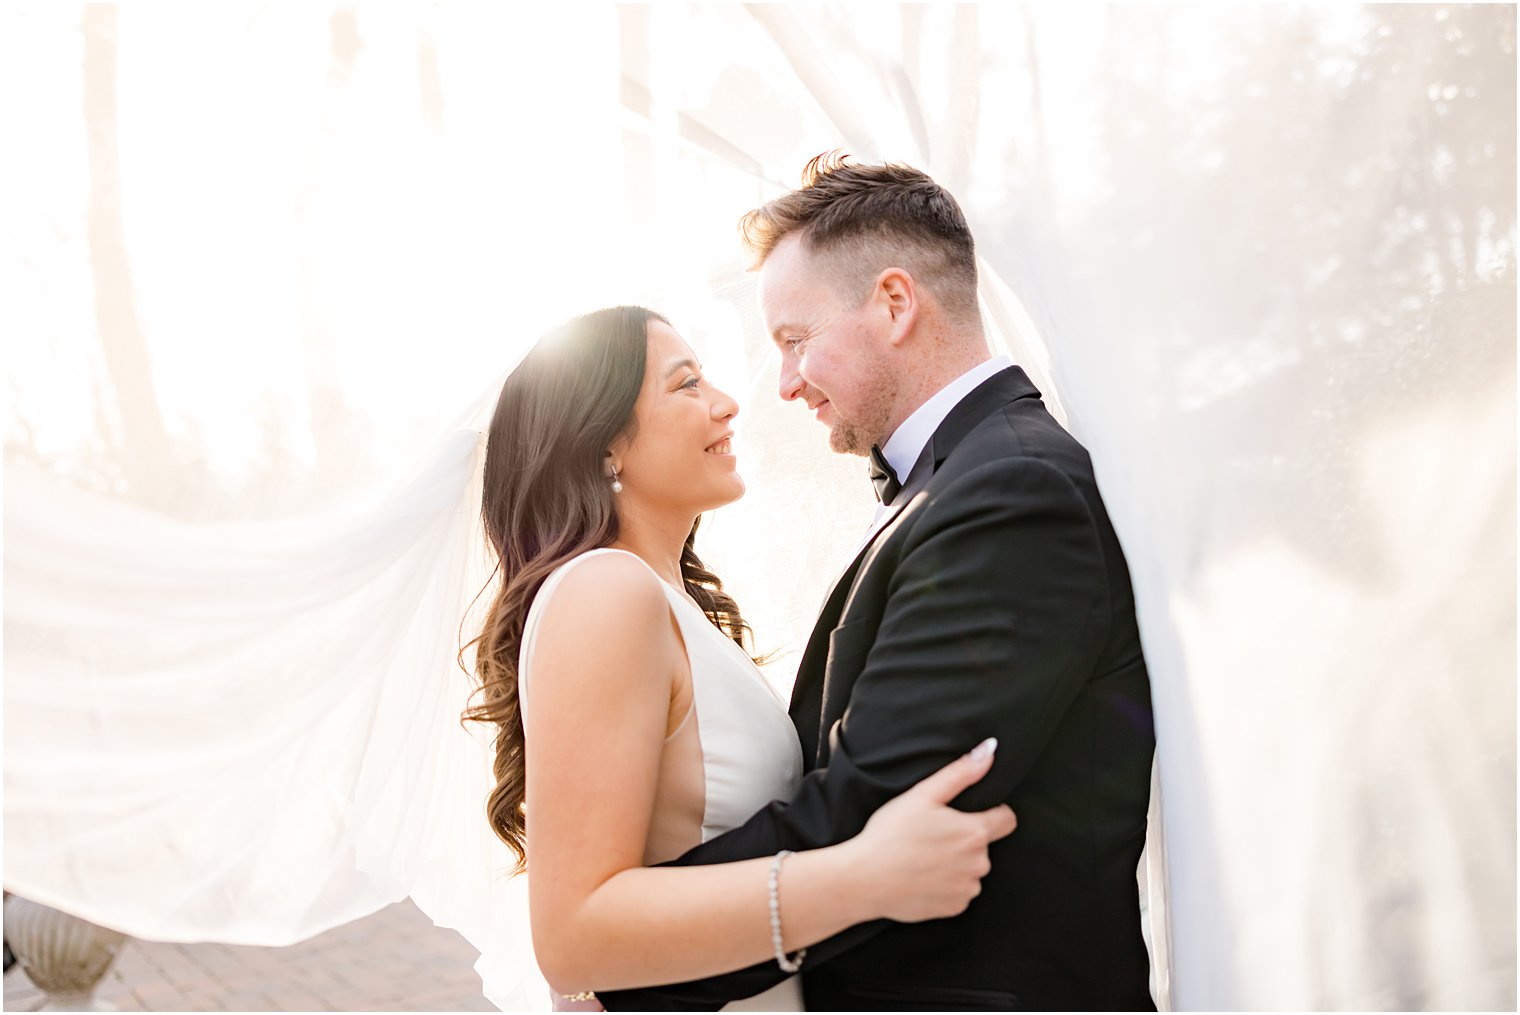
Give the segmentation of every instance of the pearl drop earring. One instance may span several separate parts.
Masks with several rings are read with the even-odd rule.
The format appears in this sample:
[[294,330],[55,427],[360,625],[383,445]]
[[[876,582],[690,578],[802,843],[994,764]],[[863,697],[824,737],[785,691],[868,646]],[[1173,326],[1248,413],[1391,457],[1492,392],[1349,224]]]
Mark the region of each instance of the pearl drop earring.
[[612,476],[611,489],[614,494],[622,493],[623,485],[618,478],[618,474],[614,465],[611,469]]

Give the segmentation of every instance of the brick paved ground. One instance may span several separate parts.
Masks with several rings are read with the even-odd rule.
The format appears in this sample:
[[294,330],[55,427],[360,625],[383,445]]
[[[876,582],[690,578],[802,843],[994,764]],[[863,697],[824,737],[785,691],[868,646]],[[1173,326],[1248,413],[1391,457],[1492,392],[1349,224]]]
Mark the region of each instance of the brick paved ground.
[[[130,941],[124,947],[95,996],[122,1011],[496,1011],[482,996],[480,982],[472,967],[478,953],[454,931],[437,928],[408,900],[299,944],[281,948],[203,944],[188,945]],[[4,1010],[33,1011],[45,1001],[18,963],[4,979]]]

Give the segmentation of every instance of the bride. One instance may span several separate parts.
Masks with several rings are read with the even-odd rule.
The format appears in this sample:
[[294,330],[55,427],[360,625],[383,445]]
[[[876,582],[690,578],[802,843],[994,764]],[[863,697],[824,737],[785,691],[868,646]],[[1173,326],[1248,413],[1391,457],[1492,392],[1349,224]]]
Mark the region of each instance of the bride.
[[[654,867],[739,824],[770,801],[791,797],[803,760],[787,711],[742,647],[749,632],[737,605],[693,551],[699,514],[737,499],[745,491],[730,444],[737,404],[708,381],[691,350],[661,315],[639,307],[616,307],[577,317],[541,341],[504,383],[488,432],[482,507],[485,532],[498,558],[492,603],[474,647],[482,698],[465,716],[494,727],[495,785],[486,807],[491,827],[533,874],[529,887],[532,937],[539,966],[561,1006],[594,1003],[594,992],[685,981],[773,960],[792,973],[806,947],[858,923],[885,918],[909,923],[959,914],[979,891],[989,842],[1011,833],[1016,822],[1006,806],[968,815],[948,803],[988,771],[995,743],[989,740],[881,808],[855,839],[790,856],[684,868]],[[799,1010],[802,996],[795,977],[736,1007]]]

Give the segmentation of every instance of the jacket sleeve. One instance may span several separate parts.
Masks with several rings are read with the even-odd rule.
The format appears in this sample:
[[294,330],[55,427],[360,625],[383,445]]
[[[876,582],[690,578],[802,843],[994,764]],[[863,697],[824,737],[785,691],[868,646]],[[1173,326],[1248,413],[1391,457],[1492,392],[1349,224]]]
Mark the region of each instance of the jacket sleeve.
[[[1108,616],[1104,561],[1096,525],[1083,497],[1068,477],[1048,464],[1030,459],[1009,459],[983,464],[930,497],[902,539],[889,539],[863,568],[853,596],[882,595],[870,583],[885,582],[884,612],[847,619],[829,638],[828,668],[841,673],[860,671],[842,718],[831,728],[828,765],[807,774],[792,800],[773,802],[743,825],[690,850],[675,865],[719,863],[835,844],[858,834],[874,810],[991,735],[1000,738],[996,760],[990,773],[953,802],[964,810],[982,810],[1009,799],[1088,677]],[[609,1010],[701,1010],[753,995],[785,978],[774,960],[744,970],[672,986],[611,992],[601,998]],[[889,923],[883,919],[852,928],[809,949],[804,970],[866,940]]]

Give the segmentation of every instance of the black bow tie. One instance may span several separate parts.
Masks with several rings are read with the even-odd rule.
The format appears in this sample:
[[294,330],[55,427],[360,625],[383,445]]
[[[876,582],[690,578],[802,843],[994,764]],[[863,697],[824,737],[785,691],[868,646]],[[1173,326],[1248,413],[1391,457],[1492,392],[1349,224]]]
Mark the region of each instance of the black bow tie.
[[878,500],[883,504],[889,505],[901,488],[901,484],[895,472],[878,446],[873,445],[870,451],[869,466],[870,475]]

